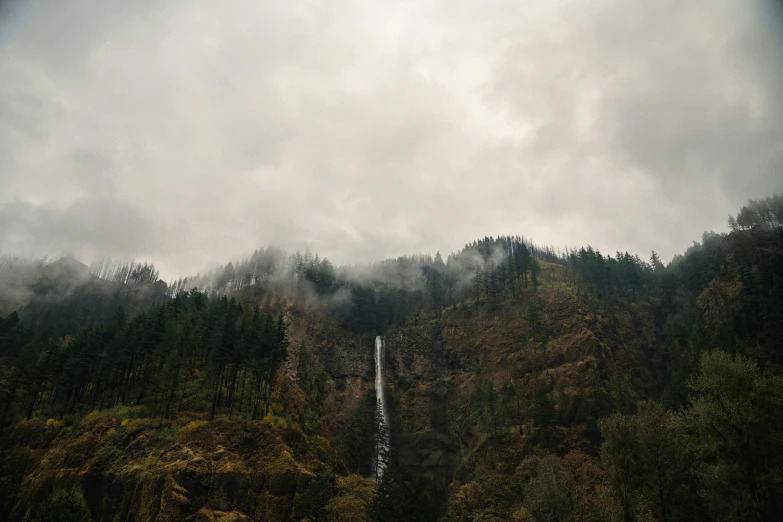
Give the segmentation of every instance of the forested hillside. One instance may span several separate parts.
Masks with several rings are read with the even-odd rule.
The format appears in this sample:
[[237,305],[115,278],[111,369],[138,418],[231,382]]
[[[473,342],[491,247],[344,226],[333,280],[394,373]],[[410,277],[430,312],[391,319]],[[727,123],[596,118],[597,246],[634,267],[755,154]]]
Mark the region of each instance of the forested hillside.
[[[5,313],[0,328],[0,519],[40,521],[70,516],[69,520],[351,520],[536,521],[665,520],[779,520],[783,503],[783,195],[749,203],[729,219],[729,233],[708,233],[666,265],[654,251],[647,260],[623,251],[610,256],[589,247],[563,251],[537,245],[520,236],[485,237],[450,255],[400,257],[364,266],[338,266],[310,252],[292,254],[270,247],[201,275],[163,283],[153,265],[99,261],[88,267],[67,256],[52,262],[4,256],[0,261],[0,289]],[[377,443],[385,427],[376,412],[372,350],[375,335],[386,337],[387,390],[391,411],[391,449],[387,454]],[[387,471],[378,483],[371,479],[376,461],[387,460]]]

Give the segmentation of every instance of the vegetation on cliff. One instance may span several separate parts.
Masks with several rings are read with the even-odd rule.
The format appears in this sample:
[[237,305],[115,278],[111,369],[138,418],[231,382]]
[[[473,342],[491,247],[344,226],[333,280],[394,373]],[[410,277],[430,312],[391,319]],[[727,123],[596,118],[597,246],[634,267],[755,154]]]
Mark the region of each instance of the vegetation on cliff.
[[[625,252],[609,257],[589,247],[559,253],[514,236],[484,238],[447,257],[411,256],[362,267],[335,267],[325,259],[267,249],[204,276],[157,285],[153,266],[102,262],[88,268],[62,259],[51,274],[72,274],[66,286],[36,263],[8,262],[3,266],[32,272],[25,307],[0,319],[0,518],[37,520],[56,509],[96,520],[568,520],[775,520],[783,504],[781,349],[783,337],[783,198],[776,196],[744,206],[725,234],[709,233],[666,266],[653,251],[648,262]],[[392,448],[389,455],[377,455],[371,336],[386,334]],[[388,459],[388,472],[378,484],[366,479],[376,458]]]
[[776,520],[780,512],[783,469],[781,400],[781,358],[783,311],[783,200],[777,196],[745,206],[728,234],[708,234],[665,268],[654,253],[648,264],[620,253],[612,259],[586,248],[570,254],[515,306],[510,295],[499,306],[484,308],[484,318],[469,319],[472,309],[447,311],[438,318],[435,335],[461,371],[446,376],[454,390],[464,389],[462,404],[453,404],[451,429],[471,437],[470,448],[453,475],[446,520]]

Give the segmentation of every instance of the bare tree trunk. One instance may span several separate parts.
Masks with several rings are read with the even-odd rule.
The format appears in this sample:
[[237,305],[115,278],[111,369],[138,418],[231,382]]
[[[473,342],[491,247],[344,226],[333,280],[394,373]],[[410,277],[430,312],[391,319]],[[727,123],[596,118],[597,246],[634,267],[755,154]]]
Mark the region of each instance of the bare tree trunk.
[[187,367],[187,371],[185,375],[185,381],[184,381],[180,399],[179,410],[181,411],[184,400],[187,383],[191,372],[190,364],[188,364]]
[[218,400],[218,395],[221,383],[222,373],[222,369],[216,378],[215,389],[213,395],[212,403],[210,412],[209,419],[211,422],[214,418]]
[[247,371],[245,368],[242,372],[241,384],[240,389],[240,395],[238,411],[242,411],[243,405],[244,395],[246,380],[246,375]]

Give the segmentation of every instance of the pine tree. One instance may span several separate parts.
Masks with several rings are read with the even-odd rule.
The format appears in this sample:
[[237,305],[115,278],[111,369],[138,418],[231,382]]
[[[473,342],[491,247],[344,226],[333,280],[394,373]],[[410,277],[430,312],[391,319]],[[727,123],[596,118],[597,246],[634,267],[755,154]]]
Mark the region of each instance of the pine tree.
[[312,381],[311,371],[310,354],[303,340],[299,349],[296,374],[297,383],[302,390],[308,395],[311,391],[311,379]]
[[370,519],[375,522],[422,522],[434,519],[430,503],[426,497],[424,491],[416,486],[411,476],[400,463],[396,455],[392,452],[389,456],[387,468],[377,485],[376,495],[370,508]]
[[541,269],[540,270],[540,265],[536,259],[533,259],[530,263],[530,273],[531,283],[536,290],[538,286],[538,277],[540,273]]
[[35,522],[91,522],[92,518],[88,506],[80,489],[73,488],[71,489],[58,489],[47,499],[38,506],[34,515],[31,520]]

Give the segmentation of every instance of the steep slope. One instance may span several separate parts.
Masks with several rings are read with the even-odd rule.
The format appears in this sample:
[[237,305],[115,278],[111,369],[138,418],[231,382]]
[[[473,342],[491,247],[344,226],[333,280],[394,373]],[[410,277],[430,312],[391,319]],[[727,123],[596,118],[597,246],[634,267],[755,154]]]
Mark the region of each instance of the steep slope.
[[66,417],[62,420],[38,418],[20,423],[2,440],[3,469],[1,513],[6,513],[9,520],[20,520],[58,487],[79,484],[97,520],[290,520],[292,515],[306,511],[307,495],[319,472],[339,466],[336,453],[330,445],[328,432],[320,422],[306,419],[304,395],[288,377],[281,374],[274,387],[272,412],[261,422],[247,424],[225,415],[209,424],[203,414],[182,412],[174,421],[151,417],[148,409],[123,407],[92,413],[83,418]]
[[87,266],[72,257],[64,257],[49,263],[42,261],[19,259],[8,259],[0,271],[0,315],[5,315],[25,306],[35,300],[51,300],[62,298],[87,285],[102,283],[98,278],[91,275]]
[[129,313],[141,312],[168,299],[166,284],[162,281],[133,284],[122,284],[116,281],[103,279],[91,273],[88,266],[74,258],[65,256],[49,263],[39,260],[26,260],[8,263],[0,268],[0,316],[5,316],[16,310],[25,321],[38,324],[42,332],[48,334],[61,334],[72,333],[89,321],[108,322],[120,305]]
[[[476,307],[453,307],[433,316],[421,315],[388,333],[388,349],[394,381],[393,394],[402,431],[406,434],[401,454],[405,463],[432,479],[442,488],[456,476],[470,475],[471,455],[487,437],[510,432],[532,436],[544,427],[548,445],[583,445],[591,439],[596,441],[595,420],[606,413],[610,404],[632,405],[640,398],[648,397],[655,384],[653,375],[655,350],[651,319],[642,309],[619,317],[610,313],[590,314],[569,288],[561,284],[546,282],[536,291],[529,290],[517,299],[504,302],[495,309]],[[543,397],[552,402],[548,420],[536,410]],[[530,421],[534,418],[549,425],[532,427]],[[531,317],[531,306],[535,306],[537,318]]]
[[[188,291],[131,318],[119,314],[106,325],[88,324],[73,335],[45,339],[32,324],[11,316],[0,321],[0,398],[12,427],[0,436],[0,514],[20,521],[54,491],[79,484],[89,509],[98,520],[486,520],[775,520],[783,488],[781,364],[783,330],[783,228],[766,223],[745,216],[730,234],[709,234],[665,268],[653,253],[650,264],[626,253],[610,258],[588,247],[558,258],[550,251],[529,249],[517,238],[485,238],[444,262],[439,256],[384,262],[384,276],[358,283],[295,273],[268,286],[248,284],[224,297]],[[376,334],[386,336],[386,395],[390,411],[392,449],[388,471],[377,485],[367,480],[380,447],[375,404],[373,347]],[[402,266],[412,288],[395,288],[389,275]]]
[[[471,300],[436,310],[418,313],[398,325],[391,325],[382,333],[386,335],[387,387],[400,460],[444,507],[449,485],[455,477],[470,477],[475,455],[490,437],[512,432],[523,438],[541,439],[543,429],[549,446],[582,447],[595,453],[600,436],[595,421],[615,408],[631,409],[638,400],[660,393],[664,357],[655,337],[655,320],[650,301],[642,299],[630,303],[597,305],[562,281],[557,266],[549,266],[549,277],[492,307]],[[338,442],[348,440],[358,410],[372,403],[374,368],[372,356],[373,335],[345,331],[329,313],[301,310],[288,308],[292,346],[305,344],[324,380],[319,394],[327,421]],[[538,426],[542,420],[535,411],[543,399],[552,402],[547,426]],[[496,405],[487,407],[486,391],[490,385],[496,394]],[[295,349],[288,367],[293,372],[297,365]]]

